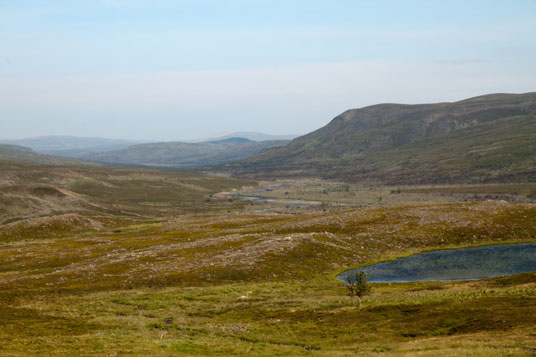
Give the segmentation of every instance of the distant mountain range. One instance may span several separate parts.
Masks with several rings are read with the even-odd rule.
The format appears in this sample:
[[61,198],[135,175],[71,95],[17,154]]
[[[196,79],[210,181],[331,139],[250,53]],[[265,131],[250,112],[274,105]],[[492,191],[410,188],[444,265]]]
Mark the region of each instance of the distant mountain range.
[[160,166],[202,167],[195,170],[225,171],[234,175],[261,178],[318,177],[327,179],[394,184],[510,182],[536,181],[536,93],[520,94],[490,94],[451,103],[410,105],[400,104],[380,104],[346,111],[321,128],[291,141],[285,140],[254,141],[268,136],[257,133],[237,133],[245,136],[220,135],[216,138],[203,138],[201,142],[170,142],[133,144],[127,140],[63,137],[44,137],[8,141],[31,148],[12,145],[0,145],[0,158],[4,158],[56,165],[77,164],[87,165],[91,162],[38,154],[43,153],[77,157],[85,160],[104,163]]
[[200,138],[193,140],[194,143],[210,141],[215,141],[222,140],[239,137],[248,139],[252,141],[263,141],[286,140],[292,140],[300,135],[273,135],[256,132],[225,132],[227,133],[216,134],[216,135]]
[[150,143],[131,146],[123,149],[103,152],[84,156],[83,159],[88,160],[108,163],[146,165],[157,166],[195,166],[219,164],[242,159],[258,153],[265,149],[286,145],[290,141],[286,140],[258,141],[253,141],[246,138],[233,137],[221,140],[209,141],[197,143],[175,142]]
[[121,149],[133,145],[142,143],[142,141],[138,141],[119,139],[112,139],[85,137],[63,136],[42,136],[38,137],[10,140],[0,140],[0,143],[5,144],[17,145],[30,148],[37,153],[75,158],[79,158],[94,153],[104,151]]
[[327,126],[295,139],[286,146],[269,149],[239,162],[222,165],[219,169],[229,171],[236,175],[264,178],[274,177],[317,177],[356,181],[369,181],[400,184],[508,181],[536,181],[536,93],[520,94],[491,94],[451,103],[411,105],[397,104],[382,104],[349,110],[336,117]]
[[[0,144],[15,145],[26,147],[32,149],[35,153],[75,158],[82,158],[91,156],[98,153],[123,149],[134,145],[151,143],[151,141],[145,140],[110,139],[106,138],[64,136],[42,136],[29,138],[6,140],[0,140]],[[230,143],[237,138],[241,138],[250,141],[267,141],[290,140],[298,136],[296,135],[272,135],[255,132],[237,132],[233,133],[225,133],[198,139],[191,141],[191,143],[195,143],[221,141],[231,139]],[[259,146],[265,147],[264,144]]]

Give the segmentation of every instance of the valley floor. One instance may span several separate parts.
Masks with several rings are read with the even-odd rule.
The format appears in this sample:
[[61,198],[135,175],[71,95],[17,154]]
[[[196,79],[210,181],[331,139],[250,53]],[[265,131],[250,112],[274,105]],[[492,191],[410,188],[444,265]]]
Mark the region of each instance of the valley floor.
[[[160,185],[180,184],[203,193],[188,198],[201,209],[189,214],[183,198],[177,209],[166,197],[141,197],[139,202],[122,201],[121,211],[143,213],[145,202],[159,202],[159,214],[148,217],[102,212],[78,212],[79,218],[50,225],[50,217],[30,224],[27,217],[0,225],[0,356],[114,356],[229,355],[347,355],[446,356],[535,355],[536,349],[536,272],[480,281],[373,284],[373,294],[364,298],[361,308],[357,308],[335,276],[346,268],[432,249],[479,245],[536,241],[536,206],[531,200],[533,186],[489,188],[415,187],[365,189],[333,182],[268,183],[239,190],[239,182],[230,181],[198,189],[177,174],[166,178],[148,177]],[[234,193],[266,195],[288,200],[315,200],[322,203],[312,206],[296,206],[286,203],[250,202],[228,197],[218,199],[215,192],[234,189]],[[114,203],[89,200],[96,188],[79,179],[71,189],[89,203],[97,202],[109,210]],[[131,184],[109,181],[123,190],[133,189]],[[106,177],[89,181],[94,186]]]

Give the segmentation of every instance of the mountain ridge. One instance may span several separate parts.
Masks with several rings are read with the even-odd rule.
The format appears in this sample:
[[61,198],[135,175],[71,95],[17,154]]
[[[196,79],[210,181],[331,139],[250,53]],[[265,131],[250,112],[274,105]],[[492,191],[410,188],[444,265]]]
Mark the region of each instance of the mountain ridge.
[[[325,126],[295,139],[284,147],[269,149],[240,162],[227,164],[222,169],[241,175],[256,177],[267,175],[273,177],[292,177],[315,176],[325,178],[357,181],[370,180],[393,183],[421,183],[434,182],[498,180],[502,177],[529,177],[536,179],[535,164],[531,160],[536,151],[531,142],[532,138],[536,143],[536,131],[534,127],[536,111],[536,92],[520,94],[504,94],[500,93],[469,98],[460,101],[425,104],[404,104],[388,103],[347,110],[334,118]],[[512,165],[501,161],[501,168],[478,168],[478,163],[468,154],[474,145],[485,151],[486,147],[480,147],[483,139],[491,147],[490,139],[500,134],[495,126],[488,125],[507,118],[515,118],[503,122],[504,130],[513,132],[521,124],[525,131],[519,134],[527,153],[523,158],[512,155],[516,150],[512,137],[500,135],[504,147],[512,156]],[[423,164],[434,166],[425,153],[431,156],[435,149],[426,144],[426,140],[444,138],[452,133],[457,133],[456,141],[461,143],[465,134],[467,142],[449,156],[441,153],[445,160],[460,160],[459,166],[435,163],[435,169],[426,169],[427,175],[419,173],[419,162],[414,161],[413,156],[420,156]],[[508,173],[508,167],[512,168],[524,159],[523,170],[519,167]],[[448,141],[441,141],[443,150],[449,150]],[[471,137],[475,129],[481,132],[481,137]],[[390,159],[398,156],[400,161],[396,162]],[[400,151],[406,152],[406,156],[400,156]],[[400,177],[403,171],[408,178]],[[490,157],[499,154],[490,152]]]

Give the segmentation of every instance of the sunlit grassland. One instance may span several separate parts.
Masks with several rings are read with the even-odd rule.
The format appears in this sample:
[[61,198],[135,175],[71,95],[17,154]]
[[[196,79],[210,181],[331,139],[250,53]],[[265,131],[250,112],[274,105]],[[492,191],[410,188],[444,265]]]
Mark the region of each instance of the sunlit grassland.
[[100,229],[61,234],[44,231],[14,240],[1,239],[0,247],[0,355],[178,355],[297,355],[308,354],[331,355],[379,354],[406,355],[532,355],[536,350],[536,277],[534,273],[474,282],[374,284],[373,294],[365,298],[361,309],[356,308],[335,275],[345,268],[429,249],[499,243],[536,241],[536,209],[534,205],[488,201],[484,202],[413,205],[291,214],[269,214],[249,212],[176,217],[167,219],[109,222]]
[[530,355],[534,353],[534,319],[536,315],[536,278],[533,273],[508,279],[496,279],[476,282],[436,283],[374,284],[373,294],[367,297],[361,309],[352,305],[341,284],[324,275],[296,281],[227,283],[201,286],[112,290],[81,294],[48,294],[17,300],[17,307],[2,305],[2,323],[0,348],[12,354],[93,355],[113,354],[152,355],[198,354],[227,355],[303,355],[310,354],[333,355],[368,355],[381,352],[398,355],[412,355],[416,353],[427,355]]

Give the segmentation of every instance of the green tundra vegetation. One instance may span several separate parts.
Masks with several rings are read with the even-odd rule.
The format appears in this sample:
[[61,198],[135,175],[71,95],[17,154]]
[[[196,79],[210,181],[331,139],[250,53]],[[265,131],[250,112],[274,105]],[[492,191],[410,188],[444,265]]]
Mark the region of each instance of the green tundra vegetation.
[[[322,180],[263,182],[193,174],[129,168],[65,166],[47,166],[1,160],[0,181],[0,356],[75,356],[272,355],[400,355],[447,356],[534,355],[536,351],[536,272],[476,281],[393,283],[368,283],[374,288],[358,308],[347,295],[346,286],[334,276],[349,268],[416,253],[425,250],[479,245],[536,241],[535,184],[446,185],[438,186],[369,186]],[[251,201],[216,194],[223,191],[247,195],[257,192],[277,198],[275,202]],[[304,201],[315,202],[309,205],[295,205]]]

